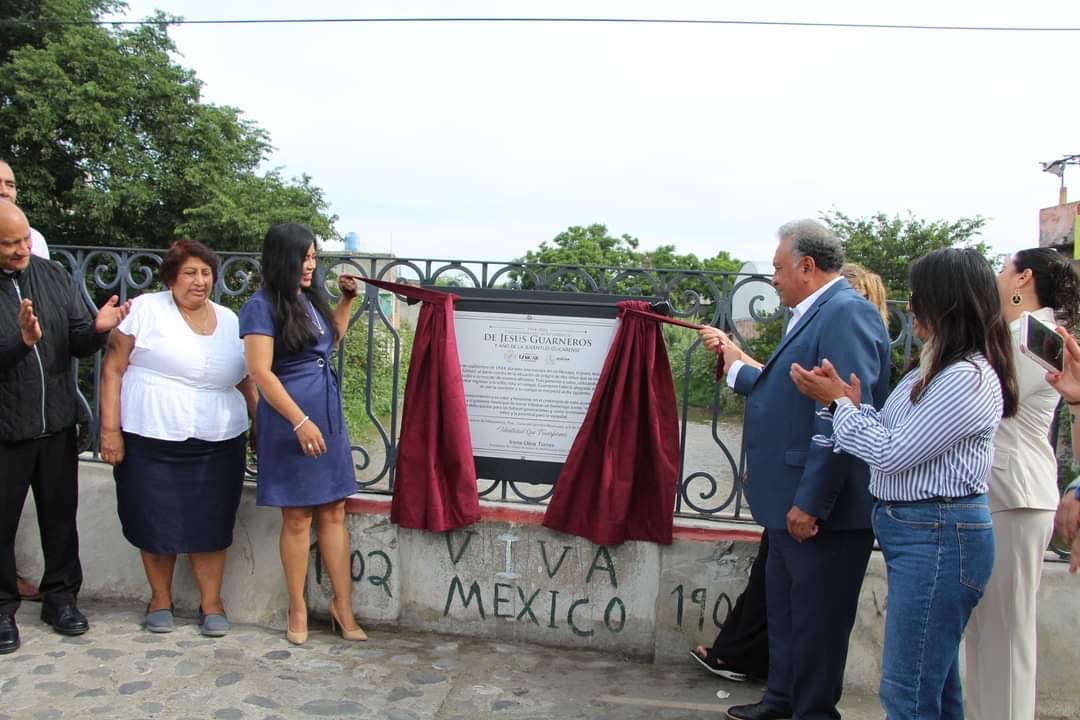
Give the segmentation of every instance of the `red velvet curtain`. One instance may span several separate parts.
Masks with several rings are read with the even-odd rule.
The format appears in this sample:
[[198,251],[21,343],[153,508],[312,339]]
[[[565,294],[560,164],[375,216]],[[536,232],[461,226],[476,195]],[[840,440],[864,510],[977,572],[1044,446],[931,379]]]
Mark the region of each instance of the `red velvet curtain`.
[[668,322],[692,328],[700,327],[652,313],[644,301],[618,302],[620,322],[584,420],[559,477],[543,523],[546,527],[587,538],[596,544],[613,545],[632,539],[671,544],[676,490],[679,480],[679,433],[673,379],[659,323]]
[[403,527],[439,532],[460,528],[478,522],[480,518],[478,489],[453,317],[456,295],[420,287],[358,277],[363,281],[422,303],[417,323],[406,385],[390,519]]

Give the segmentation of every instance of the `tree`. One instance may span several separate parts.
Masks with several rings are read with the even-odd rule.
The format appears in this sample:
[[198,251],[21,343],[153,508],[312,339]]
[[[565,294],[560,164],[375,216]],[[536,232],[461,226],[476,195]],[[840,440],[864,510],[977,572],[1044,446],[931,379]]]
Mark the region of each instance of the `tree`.
[[908,267],[912,261],[934,250],[950,247],[970,247],[987,256],[989,248],[986,243],[975,239],[988,220],[983,217],[963,218],[953,221],[941,220],[929,221],[918,218],[909,212],[904,217],[897,215],[890,217],[883,213],[861,218],[854,218],[834,209],[821,214],[822,221],[837,233],[844,245],[847,260],[861,264],[882,276],[891,297],[906,299],[909,292]]
[[122,31],[88,23],[123,5],[111,0],[9,0],[0,10],[0,156],[13,165],[19,182],[19,201],[35,225],[54,243],[160,247],[181,233],[220,249],[255,249],[270,222],[287,219],[308,223],[321,236],[336,236],[323,194],[306,176],[286,182],[277,170],[256,173],[272,149],[267,133],[235,109],[201,102],[201,84],[193,72],[174,63],[168,54],[176,49],[166,31],[171,18],[158,12],[153,23]]
[[[676,307],[686,306],[700,298],[708,302],[716,299],[717,292],[703,279],[708,273],[737,272],[742,264],[723,250],[711,258],[700,259],[694,254],[678,254],[673,244],[662,245],[651,251],[639,251],[640,240],[630,235],[610,236],[605,225],[597,223],[587,226],[572,226],[555,237],[550,244],[546,241],[517,261],[529,265],[537,264],[579,267],[583,270],[569,272],[559,269],[547,270],[540,284],[555,290],[599,291],[615,294],[652,294],[668,296]],[[514,272],[511,276],[526,288],[537,288],[537,282],[527,273]],[[697,271],[701,274],[672,272],[681,271]]]
[[617,267],[628,267],[636,265],[641,256],[637,252],[639,241],[626,233],[617,238],[609,236],[606,225],[595,223],[588,226],[570,226],[567,230],[556,235],[551,244],[546,241],[541,242],[538,248],[527,252],[523,262],[530,264],[579,265]]

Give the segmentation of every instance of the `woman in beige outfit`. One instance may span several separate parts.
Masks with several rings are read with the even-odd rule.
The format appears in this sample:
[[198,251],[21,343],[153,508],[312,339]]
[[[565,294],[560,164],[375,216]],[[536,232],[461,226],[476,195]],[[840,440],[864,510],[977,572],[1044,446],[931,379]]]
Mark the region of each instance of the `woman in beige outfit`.
[[1012,332],[1020,400],[1018,414],[1001,422],[996,433],[989,496],[996,550],[992,576],[982,599],[972,615],[966,633],[966,685],[969,716],[978,720],[1031,720],[1035,717],[1036,643],[1036,602],[1044,556],[1053,531],[1054,512],[1059,502],[1056,460],[1047,436],[1060,397],[1045,379],[1045,370],[1019,351],[1020,313],[1027,311],[1053,325],[1057,312],[1066,327],[1075,331],[1080,314],[1080,281],[1068,260],[1053,249],[1041,248],[1021,251],[1006,262],[997,279],[1004,311]]

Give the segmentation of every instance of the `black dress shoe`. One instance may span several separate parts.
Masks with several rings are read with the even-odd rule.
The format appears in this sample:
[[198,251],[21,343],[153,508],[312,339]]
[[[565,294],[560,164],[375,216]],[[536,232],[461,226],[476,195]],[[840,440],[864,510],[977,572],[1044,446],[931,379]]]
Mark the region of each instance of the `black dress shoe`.
[[5,654],[13,652],[20,647],[20,638],[13,614],[0,614],[0,654]]
[[767,705],[763,701],[755,704],[733,706],[729,707],[725,714],[732,720],[786,720],[792,717],[791,711],[782,711]]
[[52,627],[57,633],[72,636],[84,634],[89,628],[88,621],[73,602],[57,606],[44,601],[41,613],[41,620]]

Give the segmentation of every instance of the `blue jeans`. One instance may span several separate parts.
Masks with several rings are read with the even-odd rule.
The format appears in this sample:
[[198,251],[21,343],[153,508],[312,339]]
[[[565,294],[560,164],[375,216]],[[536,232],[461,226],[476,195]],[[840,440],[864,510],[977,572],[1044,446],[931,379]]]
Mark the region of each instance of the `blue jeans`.
[[994,554],[991,518],[985,494],[958,499],[941,499],[909,503],[877,502],[873,512],[873,525],[887,565],[888,593],[880,699],[888,720],[964,719],[958,649],[964,629],[990,578]]

